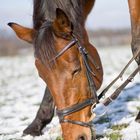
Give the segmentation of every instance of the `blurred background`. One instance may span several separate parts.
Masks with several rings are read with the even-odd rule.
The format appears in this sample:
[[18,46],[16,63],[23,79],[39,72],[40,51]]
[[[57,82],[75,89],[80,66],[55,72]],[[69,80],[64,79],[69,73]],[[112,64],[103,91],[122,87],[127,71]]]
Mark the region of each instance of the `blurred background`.
[[[130,31],[130,23],[128,5],[127,0],[114,0],[116,1],[108,0],[96,0],[95,6],[94,7],[91,13],[88,18],[86,25],[90,38],[93,44],[97,47],[103,47],[121,45],[126,45],[130,44],[131,40]],[[5,1],[1,1],[0,8],[0,56],[11,55],[13,55],[21,53],[26,53],[28,49],[32,49],[31,45],[22,41],[18,39],[14,33],[7,25],[8,22],[15,22],[28,27],[32,27],[32,0],[21,0],[23,1],[15,0],[10,1],[8,0],[3,0]]]
[[[15,22],[24,26],[32,27],[32,11],[33,7],[32,0],[1,0],[0,3],[0,140],[55,140],[57,136],[61,136],[61,131],[58,118],[55,116],[52,122],[43,131],[45,135],[36,138],[29,136],[23,138],[22,135],[23,130],[31,123],[36,114],[43,96],[44,90],[46,86],[39,76],[34,64],[33,46],[17,38],[13,30],[6,24],[9,22]],[[132,56],[130,44],[131,42],[130,19],[127,0],[96,0],[95,5],[87,20],[86,25],[91,42],[96,46],[102,61],[104,72],[104,77],[103,84],[100,90],[103,90],[118,74],[130,59]],[[115,102],[109,106],[105,113],[100,113],[105,115],[97,118],[94,122],[97,134],[106,137],[104,140],[121,140],[140,140],[140,125],[134,121],[136,116],[140,110],[140,79],[138,75],[133,82],[127,87]],[[137,66],[135,62],[124,75],[123,79],[127,78]],[[106,97],[112,93],[123,81],[119,80],[109,91]],[[99,108],[98,111],[103,110]]]

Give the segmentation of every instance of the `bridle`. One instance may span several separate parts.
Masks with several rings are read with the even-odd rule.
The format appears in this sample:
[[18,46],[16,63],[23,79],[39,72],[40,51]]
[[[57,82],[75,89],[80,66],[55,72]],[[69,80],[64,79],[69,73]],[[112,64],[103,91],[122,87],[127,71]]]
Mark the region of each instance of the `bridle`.
[[[77,46],[78,50],[80,53],[82,57],[86,70],[86,74],[88,81],[91,93],[92,93],[92,97],[83,101],[83,102],[76,104],[75,104],[70,107],[66,108],[62,110],[56,109],[57,114],[59,118],[60,123],[70,123],[80,125],[86,127],[90,127],[90,128],[94,125],[90,122],[84,122],[72,120],[64,119],[64,117],[73,113],[79,111],[88,106],[92,106],[97,104],[99,101],[98,97],[96,93],[95,84],[92,78],[92,76],[96,76],[96,75],[92,70],[90,66],[88,61],[92,59],[91,58],[88,53],[85,47],[82,46],[79,41],[74,34],[72,34],[72,38],[69,44],[64,47],[50,62],[55,60],[59,58],[62,55],[69,49],[73,47],[75,45]],[[48,22],[48,20],[45,20],[45,21],[41,28],[40,29],[46,28],[52,24],[51,22]],[[101,68],[96,64],[95,60],[94,60],[90,62],[92,62],[92,63],[98,71]],[[64,36],[64,40],[65,38],[65,34],[63,34]]]
[[[135,55],[132,58],[124,68],[121,72],[106,88],[97,96],[94,82],[92,76],[95,76],[96,78],[96,75],[92,70],[89,64],[89,61],[94,65],[97,70],[101,69],[88,53],[86,50],[86,48],[82,46],[77,38],[73,35],[72,34],[72,39],[69,44],[62,49],[52,60],[49,61],[54,61],[54,60],[59,58],[62,55],[69,49],[73,47],[75,45],[78,49],[82,57],[86,70],[86,74],[91,92],[92,93],[92,97],[84,100],[83,102],[76,104],[61,110],[57,109],[56,110],[57,113],[59,118],[60,123],[69,123],[79,125],[85,127],[89,127],[91,131],[92,136],[92,140],[96,139],[94,138],[95,134],[93,128],[93,124],[90,120],[90,122],[85,122],[73,120],[65,119],[65,115],[66,116],[81,110],[88,106],[91,106],[91,113],[94,114],[93,110],[96,106],[98,103],[102,103],[104,106],[105,107],[109,105],[112,102],[119,96],[121,92],[132,80],[140,70],[140,65],[136,68],[132,74],[128,77],[124,83],[120,86],[108,97],[102,102],[99,102],[100,99],[105,96],[105,94],[116,81],[120,78],[121,78],[124,73],[128,67],[138,55],[139,55],[140,51]],[[45,25],[41,27],[42,28],[40,29],[48,27]],[[50,24],[49,25],[50,27]]]
[[[73,120],[65,119],[65,116],[69,115],[73,113],[81,110],[88,106],[91,106],[97,103],[99,103],[98,97],[96,93],[95,84],[92,78],[92,76],[96,76],[96,75],[92,70],[90,66],[88,60],[89,62],[88,56],[88,52],[87,52],[85,47],[81,46],[81,45],[77,38],[76,38],[73,34],[72,39],[69,44],[62,49],[55,57],[54,59],[57,59],[69,49],[75,45],[76,45],[82,57],[86,70],[86,74],[88,81],[91,93],[92,93],[92,97],[87,99],[80,103],[72,105],[71,107],[66,108],[62,110],[56,109],[56,111],[60,121],[60,123],[70,123],[79,125],[85,127],[89,127],[91,129],[93,125],[91,122],[87,122],[77,121]],[[97,63],[92,63],[94,64],[96,69],[99,69],[99,66],[95,65]]]
[[[90,67],[89,62],[87,61],[91,60],[88,58],[90,57],[85,47],[81,46],[81,45],[76,37],[73,34],[73,37],[69,44],[56,55],[55,59],[59,58],[62,54],[66,52],[67,50],[75,45],[76,45],[82,57],[86,70],[86,74],[89,84],[90,89],[92,94],[92,97],[83,101],[83,102],[76,104],[75,104],[70,107],[66,108],[62,110],[56,109],[56,111],[60,121],[60,123],[70,123],[79,125],[84,127],[88,127],[91,129],[91,133],[93,134],[94,131],[92,125],[93,127],[93,123],[91,122],[84,122],[72,120],[66,119],[64,117],[73,113],[81,110],[88,106],[91,106],[91,110],[96,107],[97,104],[100,103],[99,101],[105,94],[108,90],[120,76],[125,71],[128,66],[126,66],[134,60],[134,59],[139,53],[135,55],[125,67],[117,78],[113,81],[97,96],[96,92],[95,85],[94,81],[93,81],[91,76],[96,76],[95,74]],[[107,97],[102,103],[105,107],[115,100],[119,95],[124,88],[125,88],[128,83],[130,83],[135,76],[139,71],[140,69],[140,64],[134,71],[126,80],[122,85],[115,90],[111,96]],[[92,62],[97,70],[101,68],[95,64],[97,63],[93,62]],[[94,140],[94,135],[92,135],[92,136],[92,140]]]

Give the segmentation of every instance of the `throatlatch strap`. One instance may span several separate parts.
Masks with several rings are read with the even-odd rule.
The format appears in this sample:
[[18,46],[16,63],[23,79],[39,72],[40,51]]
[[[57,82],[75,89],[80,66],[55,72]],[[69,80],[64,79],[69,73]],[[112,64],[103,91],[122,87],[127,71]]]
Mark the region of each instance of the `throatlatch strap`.
[[99,103],[99,101],[96,91],[95,87],[96,87],[94,82],[92,78],[92,74],[94,76],[96,76],[95,73],[94,74],[90,67],[88,63],[88,56],[87,58],[88,53],[86,51],[84,47],[83,49],[82,45],[81,47],[78,41],[77,43],[80,54],[81,53],[86,69],[86,73],[90,88],[90,90],[96,103]]

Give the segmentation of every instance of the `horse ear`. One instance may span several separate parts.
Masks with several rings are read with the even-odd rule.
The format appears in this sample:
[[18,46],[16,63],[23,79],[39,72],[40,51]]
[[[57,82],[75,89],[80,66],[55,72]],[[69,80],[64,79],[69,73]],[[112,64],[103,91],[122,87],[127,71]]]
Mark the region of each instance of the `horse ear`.
[[33,43],[34,38],[35,34],[35,30],[33,29],[27,28],[15,23],[8,23],[8,24],[15,32],[18,37],[23,40],[29,43]]
[[72,30],[72,24],[68,17],[64,12],[64,11],[58,8],[56,10],[56,19],[54,21],[53,25],[54,29],[58,32],[71,32]]
[[69,18],[67,16],[64,12],[64,11],[58,8],[56,10],[56,19],[59,23],[61,25],[62,24],[68,26],[69,26],[70,22]]

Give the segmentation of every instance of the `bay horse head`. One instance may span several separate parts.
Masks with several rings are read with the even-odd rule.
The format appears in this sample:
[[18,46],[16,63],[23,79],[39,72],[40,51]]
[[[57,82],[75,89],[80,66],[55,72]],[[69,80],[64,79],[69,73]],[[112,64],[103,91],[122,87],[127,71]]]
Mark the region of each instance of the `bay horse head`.
[[[56,107],[57,107],[56,111],[60,120],[61,125],[64,139],[67,140],[92,140],[91,129],[91,125],[89,121],[91,117],[91,107],[94,102],[96,102],[97,97],[93,96],[91,90],[91,85],[94,92],[99,88],[98,83],[102,83],[102,73],[101,78],[97,78],[98,82],[91,80],[89,73],[92,73],[87,61],[87,52],[86,47],[88,46],[83,47],[80,42],[73,33],[73,26],[68,16],[60,9],[56,9],[56,17],[54,21],[44,20],[39,30],[29,29],[14,23],[9,23],[9,24],[20,38],[26,41],[34,44],[35,52],[35,64],[37,69],[40,76],[45,82],[47,84],[55,102]],[[101,69],[101,64],[99,58],[96,51],[93,52],[96,52],[95,56],[97,56],[97,63]],[[98,71],[95,65],[93,70]],[[89,84],[95,83],[92,85]]]

